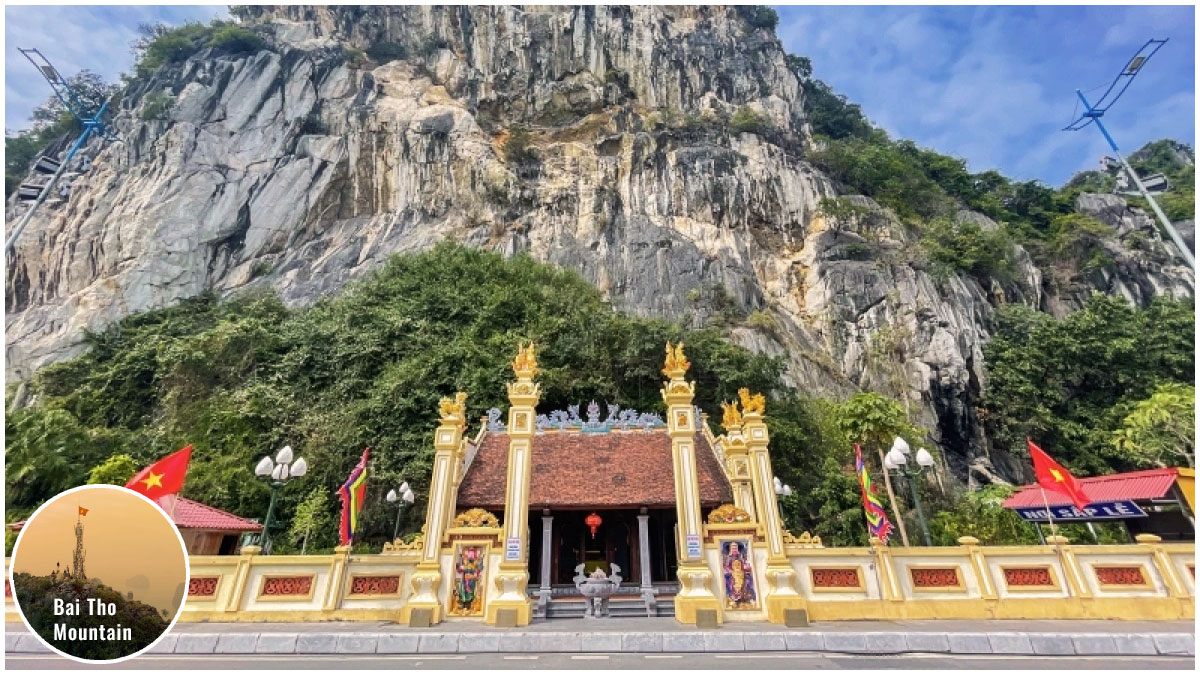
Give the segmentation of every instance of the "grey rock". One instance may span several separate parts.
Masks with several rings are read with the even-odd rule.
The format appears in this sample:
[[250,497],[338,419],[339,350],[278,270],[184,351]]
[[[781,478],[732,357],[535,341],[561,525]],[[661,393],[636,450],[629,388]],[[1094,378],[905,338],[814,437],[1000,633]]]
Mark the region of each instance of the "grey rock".
[[[1114,227],[1105,249],[1113,263],[1088,271],[1041,269],[1017,246],[1012,280],[955,275],[938,283],[918,259],[915,233],[867,197],[847,196],[868,213],[859,223],[828,222],[817,213],[822,199],[836,194],[835,184],[804,159],[810,135],[801,86],[769,31],[748,31],[734,8],[684,7],[250,7],[249,14],[272,48],[252,54],[214,56],[207,50],[129,86],[112,124],[122,143],[91,142],[81,151],[92,159],[65,201],[43,206],[18,242],[6,271],[7,380],[25,381],[42,366],[83,353],[85,332],[100,330],[130,314],[170,305],[210,289],[222,297],[253,289],[272,288],[290,307],[306,306],[379,268],[392,254],[425,250],[446,238],[508,255],[522,253],[581,273],[621,310],[642,316],[684,318],[703,326],[728,307],[743,317],[758,311],[773,328],[742,325],[727,329],[733,341],[759,353],[785,357],[788,384],[835,396],[899,381],[916,423],[930,430],[949,471],[964,481],[1012,482],[1023,478],[1020,464],[988,447],[976,411],[987,375],[983,355],[998,303],[1022,303],[1060,316],[1079,307],[1094,289],[1144,304],[1156,296],[1193,297],[1194,277],[1171,254],[1149,218],[1113,196],[1081,195],[1076,208]],[[713,117],[691,131],[672,127],[671,115],[732,114],[744,105],[772,119],[770,134],[732,133]],[[366,68],[347,62],[343,47],[362,49],[388,40],[406,45],[412,57]],[[498,139],[518,124],[534,129],[532,163],[507,159]],[[175,98],[168,120],[143,120],[147,94],[169,90]],[[875,358],[884,335],[894,341],[894,359]],[[984,215],[965,212],[958,219],[994,228]],[[5,212],[10,224],[22,210],[13,200]],[[430,38],[443,40],[448,48],[424,49]]]

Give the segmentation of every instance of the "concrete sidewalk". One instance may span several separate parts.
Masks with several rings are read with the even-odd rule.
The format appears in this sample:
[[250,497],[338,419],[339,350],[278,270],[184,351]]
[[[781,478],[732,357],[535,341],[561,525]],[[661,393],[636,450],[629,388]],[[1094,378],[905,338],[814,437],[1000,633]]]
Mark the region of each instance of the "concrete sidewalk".
[[[792,651],[814,653],[868,654],[930,653],[1068,656],[1139,655],[1195,656],[1195,622],[1043,621],[946,621],[828,622],[801,629],[755,623],[727,624],[716,630],[698,630],[669,619],[639,618],[606,620],[567,619],[536,623],[519,629],[499,629],[466,622],[447,622],[428,629],[414,629],[388,622],[232,623],[178,623],[150,653],[159,654],[436,654],[459,653],[655,653]],[[48,652],[21,624],[6,624],[5,653]]]

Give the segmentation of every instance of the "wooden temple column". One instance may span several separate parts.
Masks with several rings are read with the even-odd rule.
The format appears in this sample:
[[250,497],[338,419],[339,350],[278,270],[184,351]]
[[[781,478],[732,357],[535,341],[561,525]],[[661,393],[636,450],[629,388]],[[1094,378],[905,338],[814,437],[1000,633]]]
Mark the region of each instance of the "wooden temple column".
[[528,574],[528,513],[531,478],[531,457],[535,426],[536,406],[540,398],[540,385],[532,381],[538,370],[534,344],[520,347],[512,366],[518,381],[507,384],[508,394],[510,400],[508,434],[510,440],[507,468],[507,484],[504,519],[505,542],[503,559],[493,578],[499,594],[486,605],[485,618],[487,623],[517,626],[528,625],[532,618],[532,603],[527,594]]
[[454,399],[443,398],[439,404],[440,422],[434,436],[435,453],[425,525],[423,529],[421,558],[411,579],[414,594],[403,607],[401,618],[402,623],[422,626],[441,622],[443,607],[438,595],[442,575],[440,562],[442,542],[447,525],[454,516],[456,489],[455,479],[462,456],[463,434],[465,427],[465,393],[459,392]]
[[749,456],[752,479],[758,511],[756,519],[763,531],[767,545],[767,563],[766,568],[767,586],[764,603],[768,620],[775,623],[784,623],[789,610],[802,610],[806,608],[805,598],[796,590],[797,575],[786,554],[783,537],[784,529],[774,488],[774,476],[768,451],[769,433],[763,418],[765,402],[761,394],[751,396],[748,390],[743,389],[738,392],[741,398],[743,419],[742,430]]
[[660,392],[667,406],[667,427],[671,439],[677,513],[677,545],[679,556],[677,574],[682,588],[676,598],[676,617],[682,623],[697,624],[699,612],[705,612],[709,619],[719,624],[721,620],[721,605],[712,590],[714,575],[707,562],[704,553],[704,525],[701,511],[695,440],[697,429],[693,401],[695,384],[685,381],[684,377],[691,364],[685,358],[682,342],[674,348],[667,342],[667,357],[662,372],[670,379]]

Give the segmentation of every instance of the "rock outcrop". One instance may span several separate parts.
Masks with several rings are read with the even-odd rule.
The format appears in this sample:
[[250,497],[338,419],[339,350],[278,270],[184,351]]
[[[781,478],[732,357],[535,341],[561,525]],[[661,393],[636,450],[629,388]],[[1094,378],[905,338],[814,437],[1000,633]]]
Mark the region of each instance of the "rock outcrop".
[[[1115,226],[1110,265],[1066,276],[1040,269],[1019,249],[1015,279],[935,278],[924,268],[912,233],[864,196],[855,199],[874,214],[852,225],[825,222],[817,204],[837,188],[804,158],[809,138],[801,88],[771,30],[750,27],[735,8],[247,7],[247,21],[266,37],[270,49],[232,56],[207,50],[129,86],[113,125],[122,142],[90,145],[91,169],[76,179],[69,199],[43,208],[23,235],[7,271],[8,378],[23,379],[47,363],[80,353],[83,331],[211,289],[223,294],[270,285],[291,305],[304,305],[360,276],[396,252],[424,249],[445,238],[511,253],[521,251],[580,272],[626,312],[722,323],[739,344],[788,358],[790,382],[816,393],[876,388],[901,395],[961,479],[1001,480],[1012,474],[986,445],[974,408],[986,379],[982,353],[997,302],[1023,302],[1061,315],[1076,307],[1092,288],[1121,294],[1140,304],[1159,293],[1185,297],[1194,291],[1191,273],[1175,264],[1149,219],[1109,197],[1084,196],[1079,207]],[[174,98],[161,120],[146,112],[158,91]],[[987,227],[997,226],[979,214],[962,213]],[[1146,250],[1128,248],[1133,231]],[[753,128],[733,123],[734,115],[754,121]]]

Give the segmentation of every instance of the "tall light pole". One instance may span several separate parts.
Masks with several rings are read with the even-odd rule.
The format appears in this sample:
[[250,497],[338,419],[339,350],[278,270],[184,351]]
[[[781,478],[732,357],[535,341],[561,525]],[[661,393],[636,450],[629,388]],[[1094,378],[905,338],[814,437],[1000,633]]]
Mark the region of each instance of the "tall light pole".
[[291,446],[284,446],[277,454],[273,462],[270,456],[264,456],[255,467],[255,473],[259,478],[270,481],[271,495],[267,514],[264,521],[263,534],[260,540],[263,554],[269,554],[272,547],[270,531],[273,513],[279,491],[288,480],[304,476],[309,468],[307,462],[304,458],[293,458],[293,452]]
[[1094,122],[1143,197],[1147,200],[1158,219],[1176,246],[1181,256],[1191,269],[1196,270],[1194,257],[1178,232],[1152,196],[1146,189],[1140,178],[1121,153],[1115,141],[1101,122],[1101,118],[1126,90],[1147,62],[1168,40],[1151,39],[1143,45],[1117,76],[1107,90],[1094,104],[1090,103],[1081,90],[1076,90],[1077,96],[1084,106],[1084,112],[1063,130],[1068,131],[1080,130]]
[[406,506],[412,504],[415,500],[415,496],[410,487],[406,481],[401,484],[398,492],[394,489],[389,491],[386,496],[386,500],[390,503],[396,503],[398,508],[397,517],[395,523],[393,537],[394,542],[398,536],[398,532],[402,514]]
[[884,464],[885,471],[892,470],[907,478],[912,496],[913,502],[926,546],[932,546],[931,536],[923,510],[916,481],[916,477],[921,475],[925,469],[931,468],[934,464],[934,460],[930,453],[922,447],[916,452],[916,467],[908,464],[908,444],[898,437],[894,443],[892,448],[885,457]]

